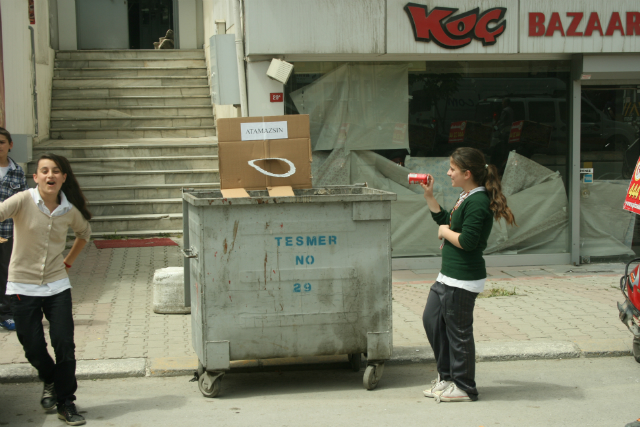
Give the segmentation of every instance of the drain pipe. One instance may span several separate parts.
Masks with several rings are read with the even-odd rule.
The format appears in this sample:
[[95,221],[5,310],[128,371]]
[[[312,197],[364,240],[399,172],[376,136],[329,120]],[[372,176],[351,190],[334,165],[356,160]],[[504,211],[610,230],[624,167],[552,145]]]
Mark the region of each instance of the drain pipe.
[[32,69],[33,89],[33,93],[34,113],[34,124],[35,136],[38,136],[38,101],[36,79],[36,67],[35,44],[35,34],[33,26],[29,26],[31,41],[31,55]]
[[242,0],[231,0],[233,3],[233,10],[235,33],[235,40],[238,69],[241,104],[241,117],[248,117],[247,94],[247,90],[245,70],[243,32],[241,16],[242,4]]

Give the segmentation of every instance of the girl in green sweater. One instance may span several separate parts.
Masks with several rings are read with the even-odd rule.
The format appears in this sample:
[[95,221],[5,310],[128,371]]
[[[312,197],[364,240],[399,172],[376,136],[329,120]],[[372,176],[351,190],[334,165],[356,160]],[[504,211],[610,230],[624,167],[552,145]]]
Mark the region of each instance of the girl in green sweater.
[[425,397],[434,397],[438,401],[475,401],[478,397],[475,381],[475,345],[473,335],[473,311],[477,295],[484,290],[486,271],[483,255],[494,221],[503,218],[511,225],[515,225],[515,220],[502,192],[499,177],[495,165],[486,165],[483,153],[476,149],[464,147],[456,149],[450,158],[450,168],[447,173],[453,187],[459,187],[463,190],[457,202],[451,211],[444,210],[435,199],[433,194],[434,180],[430,175],[427,184],[423,184],[424,194],[433,219],[439,226],[438,237],[442,242],[442,267],[437,279],[431,288],[423,315],[423,324],[436,358],[438,376],[432,383],[432,387],[424,391]]

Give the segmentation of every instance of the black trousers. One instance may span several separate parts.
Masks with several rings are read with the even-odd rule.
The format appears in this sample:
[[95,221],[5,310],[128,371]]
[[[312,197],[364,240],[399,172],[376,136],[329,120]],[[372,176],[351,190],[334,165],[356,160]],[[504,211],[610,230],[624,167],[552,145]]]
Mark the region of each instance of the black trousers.
[[[78,389],[75,374],[76,367],[71,290],[68,289],[58,294],[46,297],[34,297],[22,295],[11,295],[11,299],[17,336],[24,349],[26,358],[38,372],[39,378],[46,383],[55,383],[55,390],[57,395],[58,403],[62,403],[66,400],[75,400],[74,392]],[[44,315],[50,324],[50,339],[55,355],[55,364],[48,352],[42,321]]]
[[13,318],[10,300],[9,296],[5,295],[6,291],[9,264],[12,252],[13,238],[9,238],[7,242],[0,243],[0,319],[2,321]]
[[478,294],[459,288],[449,286],[439,282],[435,282],[430,291],[423,315],[423,324],[430,344],[434,352],[438,371],[442,380],[452,381],[462,390],[466,392],[472,400],[476,400],[478,395],[475,380],[475,344],[473,336],[473,312],[476,298]]

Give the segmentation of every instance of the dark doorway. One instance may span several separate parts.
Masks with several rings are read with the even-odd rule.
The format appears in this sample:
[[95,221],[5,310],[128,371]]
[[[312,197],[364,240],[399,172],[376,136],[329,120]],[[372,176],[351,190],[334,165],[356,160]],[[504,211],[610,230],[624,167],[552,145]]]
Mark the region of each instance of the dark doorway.
[[165,35],[168,29],[173,29],[173,0],[129,0],[129,43],[131,49],[154,49],[153,43]]

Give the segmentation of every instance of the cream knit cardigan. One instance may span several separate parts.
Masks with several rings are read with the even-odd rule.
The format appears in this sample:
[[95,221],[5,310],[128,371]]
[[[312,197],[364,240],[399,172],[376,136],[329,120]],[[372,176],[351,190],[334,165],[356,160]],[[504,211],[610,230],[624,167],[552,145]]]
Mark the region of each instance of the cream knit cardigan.
[[8,281],[12,282],[41,285],[53,282],[67,277],[63,253],[69,226],[74,231],[77,238],[88,240],[91,234],[91,229],[89,223],[75,206],[64,215],[52,217],[40,211],[28,189],[12,196],[0,204],[0,222],[12,217],[14,221],[14,233],[13,250],[9,267]]

